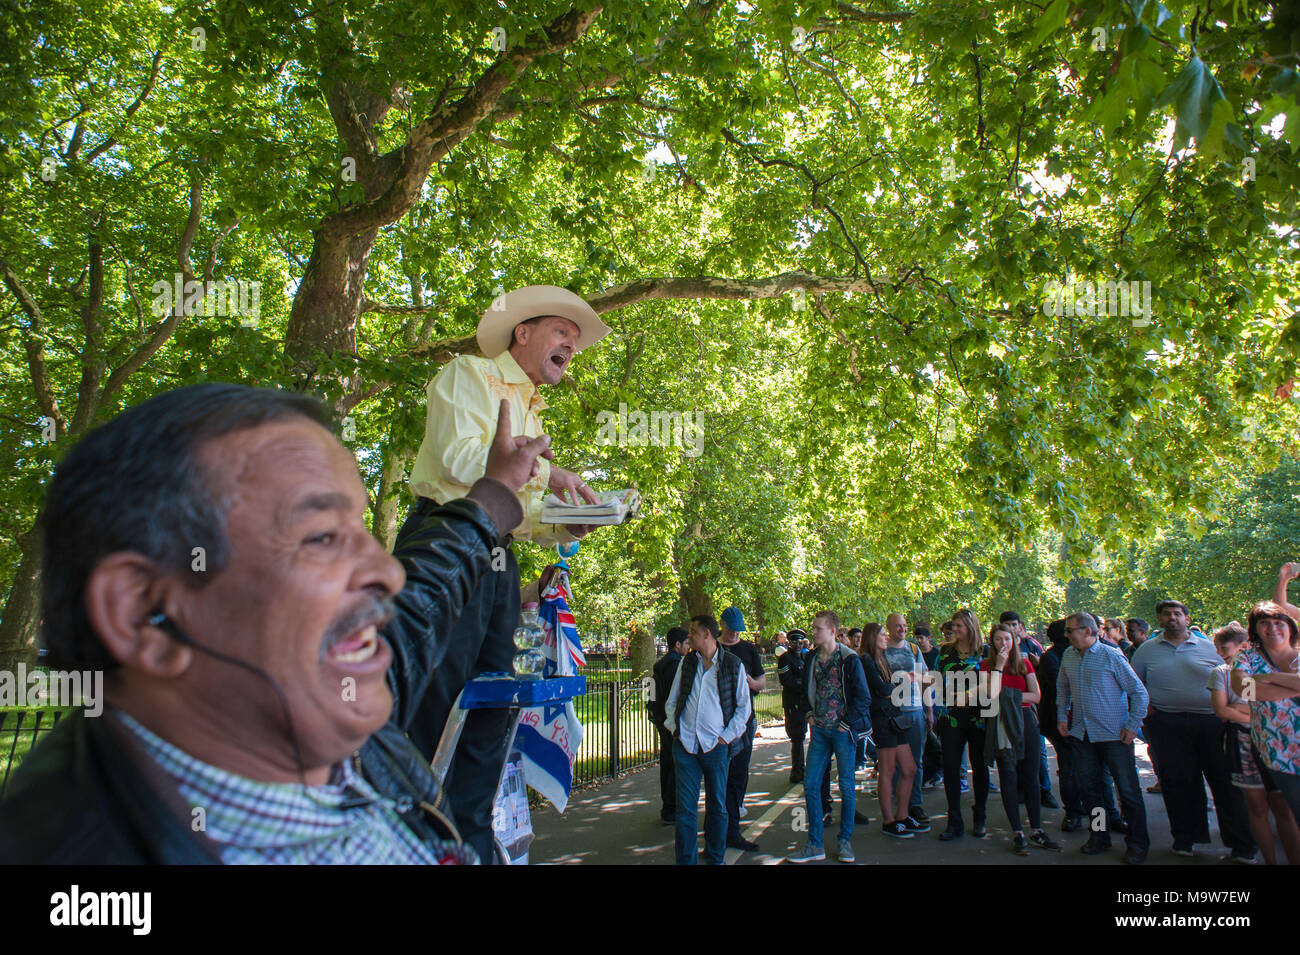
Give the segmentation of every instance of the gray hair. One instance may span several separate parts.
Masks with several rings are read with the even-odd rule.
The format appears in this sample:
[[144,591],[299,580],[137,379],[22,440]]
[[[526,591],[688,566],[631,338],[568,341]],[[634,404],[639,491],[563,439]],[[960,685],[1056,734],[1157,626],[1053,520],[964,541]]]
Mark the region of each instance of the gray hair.
[[1072,628],[1085,627],[1094,636],[1098,633],[1098,629],[1095,618],[1089,612],[1076,612],[1069,615],[1067,619],[1067,625]]
[[[307,394],[221,383],[208,383],[162,392],[88,432],[64,458],[50,483],[45,499],[42,589],[42,637],[52,669],[111,671],[119,665],[94,633],[85,609],[85,586],[98,563],[112,553],[126,551],[141,554],[197,589],[223,570],[232,551],[226,532],[227,495],[212,465],[199,462],[203,444],[224,435],[297,415],[328,428],[333,422],[323,403]],[[205,553],[205,572],[196,572],[192,563],[195,547]]]

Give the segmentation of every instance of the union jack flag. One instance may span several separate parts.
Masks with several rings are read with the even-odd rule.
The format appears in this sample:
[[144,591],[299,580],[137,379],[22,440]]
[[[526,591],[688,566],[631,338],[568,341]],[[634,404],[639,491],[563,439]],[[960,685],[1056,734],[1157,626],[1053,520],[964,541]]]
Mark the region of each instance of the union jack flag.
[[[573,764],[584,731],[572,701],[525,708],[521,712],[516,740],[521,756],[526,783],[553,804],[559,812],[564,813],[571,792]],[[544,678],[575,675],[577,666],[585,665],[585,657],[579,642],[575,620],[568,603],[571,598],[567,570],[557,565],[551,580],[540,596],[539,619],[545,631],[545,641],[542,648],[546,660],[543,673]]]
[[546,642],[543,648],[547,661],[544,673],[545,677],[574,675],[576,667],[585,666],[585,656],[580,643],[575,619],[568,604],[572,598],[567,571],[557,565],[548,587],[540,596],[539,618],[542,622],[546,631]]

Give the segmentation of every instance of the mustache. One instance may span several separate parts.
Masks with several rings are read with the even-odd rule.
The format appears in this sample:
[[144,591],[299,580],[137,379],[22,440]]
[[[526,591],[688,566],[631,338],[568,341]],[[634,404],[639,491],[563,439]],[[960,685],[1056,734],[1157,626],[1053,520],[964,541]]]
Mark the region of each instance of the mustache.
[[372,624],[381,629],[395,616],[395,605],[391,597],[370,595],[362,602],[339,617],[328,627],[323,638],[321,652],[322,656],[333,646],[349,635]]

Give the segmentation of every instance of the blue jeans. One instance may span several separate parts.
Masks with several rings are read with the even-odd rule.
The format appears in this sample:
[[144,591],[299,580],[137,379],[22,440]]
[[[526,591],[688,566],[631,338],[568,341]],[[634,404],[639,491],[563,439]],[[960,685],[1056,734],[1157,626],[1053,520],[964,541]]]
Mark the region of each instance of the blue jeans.
[[[1113,741],[1096,742],[1079,740],[1072,737],[1066,743],[1075,750],[1075,767],[1086,815],[1084,820],[1091,824],[1094,807],[1104,807],[1106,783],[1103,776],[1103,767],[1108,768],[1119,794],[1120,805],[1129,828],[1126,843],[1127,847],[1146,853],[1150,846],[1145,807],[1135,764],[1134,745]],[[1090,840],[1105,845],[1111,844],[1108,819],[1107,828],[1091,833]]]
[[824,778],[833,752],[838,770],[841,804],[839,839],[846,842],[852,838],[856,805],[854,766],[856,742],[851,732],[835,729],[825,729],[812,725],[810,729],[811,737],[807,761],[807,779],[813,783],[804,785],[809,828],[809,845],[820,848],[824,844],[822,795],[816,781]]
[[695,865],[698,861],[698,814],[700,787],[702,777],[706,795],[705,830],[705,856],[707,864],[722,865],[724,860],[727,823],[726,786],[730,761],[727,745],[720,742],[710,751],[698,755],[687,752],[679,740],[674,740],[673,753],[677,780],[676,831],[676,864],[681,865]]

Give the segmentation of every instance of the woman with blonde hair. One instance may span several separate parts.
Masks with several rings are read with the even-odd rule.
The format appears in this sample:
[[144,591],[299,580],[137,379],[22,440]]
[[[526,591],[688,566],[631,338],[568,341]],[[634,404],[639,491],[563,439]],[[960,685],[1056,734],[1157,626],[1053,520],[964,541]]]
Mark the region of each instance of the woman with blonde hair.
[[[1001,785],[1001,796],[1006,814],[1013,833],[1013,851],[1019,856],[1028,856],[1030,844],[1049,851],[1061,851],[1061,845],[1048,837],[1042,828],[1041,809],[1041,793],[1037,783],[1041,742],[1038,719],[1033,707],[1041,701],[1042,695],[1032,663],[1021,656],[1016,637],[1007,624],[1000,623],[993,626],[989,636],[990,655],[979,664],[982,675],[988,678],[988,696],[997,701],[997,718],[989,718],[986,736],[986,759],[997,764]],[[1025,780],[1025,805],[1031,828],[1031,835],[1027,838],[1022,830],[1018,783]],[[1017,737],[1022,741],[1018,748],[1012,741]],[[1018,705],[1011,701],[1009,697],[1018,697]]]
[[982,636],[978,618],[969,608],[963,608],[952,615],[950,637],[941,645],[937,668],[941,682],[935,687],[938,700],[937,718],[944,759],[944,782],[948,814],[948,827],[940,836],[941,841],[950,841],[965,835],[961,811],[962,753],[967,749],[974,778],[973,835],[978,839],[986,836],[985,820],[989,786],[989,774],[984,755],[985,723],[976,691],[982,647]]

